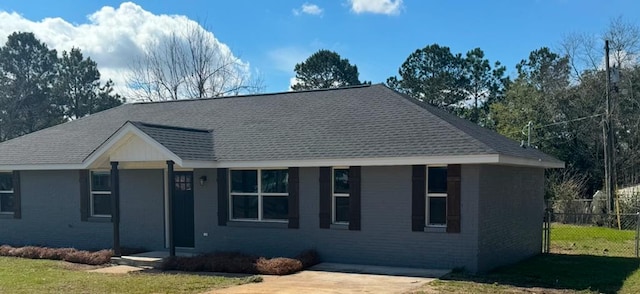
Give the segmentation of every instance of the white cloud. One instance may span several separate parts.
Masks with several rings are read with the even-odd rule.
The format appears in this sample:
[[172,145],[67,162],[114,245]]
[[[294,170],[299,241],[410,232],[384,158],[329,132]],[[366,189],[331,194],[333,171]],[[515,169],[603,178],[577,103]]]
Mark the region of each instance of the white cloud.
[[300,9],[293,9],[293,14],[295,15],[299,15],[303,13],[311,15],[322,15],[323,11],[323,9],[318,6],[319,5],[306,3],[302,5]]
[[289,88],[288,91],[293,91],[292,87],[299,82],[295,76],[294,76],[290,78]]
[[302,12],[313,15],[319,15],[323,13],[323,9],[318,6],[314,4],[310,4],[306,3],[302,5]]
[[[116,83],[116,91],[120,93],[127,93],[126,80],[132,61],[160,40],[174,33],[180,35],[187,32],[190,26],[196,25],[203,30],[196,22],[184,16],[172,15],[156,15],[131,2],[124,2],[117,8],[106,6],[88,16],[88,23],[78,24],[72,23],[60,18],[47,18],[37,21],[27,19],[15,12],[0,11],[0,45],[4,44],[8,35],[16,31],[33,32],[37,38],[44,42],[51,48],[61,51],[76,47],[81,49],[85,57],[91,57],[98,65],[104,81],[111,79]],[[221,54],[236,59],[228,46],[220,42],[211,32],[207,32],[211,41],[215,43]],[[243,66],[239,69],[248,75],[250,72],[248,63],[240,61]]]
[[380,14],[395,15],[399,14],[402,7],[402,0],[349,0],[351,6],[351,10],[357,14],[366,13]]

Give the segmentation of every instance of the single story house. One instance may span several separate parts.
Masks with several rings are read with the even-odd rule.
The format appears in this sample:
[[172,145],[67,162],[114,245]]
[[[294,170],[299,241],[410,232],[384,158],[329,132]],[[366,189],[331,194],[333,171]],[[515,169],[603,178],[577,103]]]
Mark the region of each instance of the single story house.
[[541,253],[544,169],[564,167],[564,163],[533,148],[524,148],[514,141],[380,85],[365,85],[346,88],[204,99],[127,104],[0,143],[0,244],[61,246],[91,249],[132,247],[175,252],[176,248],[192,252],[235,251],[272,256],[291,256],[308,249],[316,249],[324,261],[344,263],[431,268],[464,268],[470,271],[483,271]]

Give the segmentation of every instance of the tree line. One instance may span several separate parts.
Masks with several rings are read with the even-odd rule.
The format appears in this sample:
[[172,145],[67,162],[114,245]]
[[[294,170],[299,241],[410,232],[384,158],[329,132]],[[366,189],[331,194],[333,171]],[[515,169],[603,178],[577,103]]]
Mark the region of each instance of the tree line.
[[17,32],[9,35],[6,44],[0,48],[0,141],[7,140],[70,120],[77,119],[90,114],[122,104],[125,100],[113,91],[113,83],[109,81],[101,83],[97,64],[89,58],[85,58],[79,49],[73,48],[69,51],[63,51],[60,57],[55,50],[49,49],[47,45],[37,39],[32,33]]
[[[606,31],[599,37],[577,34],[567,36],[555,50],[547,47],[534,50],[516,65],[517,75],[512,78],[505,76],[506,69],[499,61],[491,62],[480,48],[474,48],[464,54],[451,52],[450,48],[437,44],[432,44],[411,53],[398,69],[398,74],[388,78],[385,85],[419,100],[443,109],[523,143],[523,148],[537,148],[566,162],[567,169],[548,171],[549,187],[547,197],[562,197],[566,199],[589,198],[603,186],[604,171],[603,126],[605,115],[606,73],[604,67],[604,39],[610,40],[612,50],[610,54],[614,66],[611,96],[613,100],[612,118],[615,130],[615,153],[618,188],[640,183],[640,79],[640,29],[618,18],[612,20]],[[321,50],[295,66],[297,83],[291,87],[295,90],[326,88],[360,84],[357,68],[334,52]],[[571,187],[563,190],[561,196],[556,186]]]

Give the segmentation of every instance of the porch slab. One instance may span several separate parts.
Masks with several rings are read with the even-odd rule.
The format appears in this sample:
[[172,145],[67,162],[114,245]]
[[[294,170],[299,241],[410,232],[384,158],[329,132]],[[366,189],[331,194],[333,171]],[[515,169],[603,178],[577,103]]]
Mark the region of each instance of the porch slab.
[[[118,257],[112,257],[111,260],[112,263],[120,265],[125,265],[137,267],[141,267],[156,268],[160,267],[165,258],[169,257],[169,251],[150,251],[152,252],[147,252]],[[176,252],[176,256],[183,256],[188,257],[197,255],[196,253],[188,252]]]

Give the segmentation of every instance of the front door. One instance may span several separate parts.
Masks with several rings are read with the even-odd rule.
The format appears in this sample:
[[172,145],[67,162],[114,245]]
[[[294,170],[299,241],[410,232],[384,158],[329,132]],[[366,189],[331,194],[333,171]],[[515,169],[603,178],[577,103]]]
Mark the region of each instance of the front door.
[[176,247],[194,247],[194,211],[193,172],[174,172],[173,211],[173,227],[174,243]]

